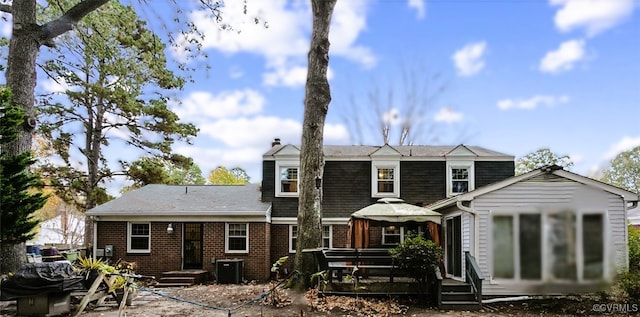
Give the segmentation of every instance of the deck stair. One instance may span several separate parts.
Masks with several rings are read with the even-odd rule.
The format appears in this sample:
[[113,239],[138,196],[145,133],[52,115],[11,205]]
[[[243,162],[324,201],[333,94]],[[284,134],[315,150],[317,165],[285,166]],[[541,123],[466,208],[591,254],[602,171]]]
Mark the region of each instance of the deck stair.
[[456,281],[456,283],[449,283],[445,282],[442,284],[441,295],[441,301],[439,307],[440,309],[459,310],[476,310],[481,308],[481,304],[478,302],[470,284]]
[[205,270],[182,270],[180,271],[173,271],[163,272],[158,284],[155,285],[155,287],[186,287],[206,282],[208,278],[209,272]]

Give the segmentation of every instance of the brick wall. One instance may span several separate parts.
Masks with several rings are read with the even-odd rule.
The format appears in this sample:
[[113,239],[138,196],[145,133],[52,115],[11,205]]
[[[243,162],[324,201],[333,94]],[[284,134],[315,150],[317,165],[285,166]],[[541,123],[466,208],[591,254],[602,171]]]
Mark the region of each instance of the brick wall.
[[[151,252],[140,254],[126,252],[127,222],[98,222],[98,240],[97,247],[102,248],[110,244],[114,246],[114,252],[113,263],[119,259],[136,262],[138,274],[152,275],[158,278],[162,276],[162,272],[182,269],[182,224],[173,222],[174,233],[169,234],[165,231],[169,222],[151,222]],[[215,222],[217,223],[203,223],[203,269],[212,272],[212,277],[215,270],[214,264],[215,259],[244,259],[244,278],[248,280],[257,280],[264,281],[269,278],[271,264],[269,251],[271,247],[269,239],[270,233],[270,224],[264,223],[249,223],[249,254],[225,253],[225,223]]]

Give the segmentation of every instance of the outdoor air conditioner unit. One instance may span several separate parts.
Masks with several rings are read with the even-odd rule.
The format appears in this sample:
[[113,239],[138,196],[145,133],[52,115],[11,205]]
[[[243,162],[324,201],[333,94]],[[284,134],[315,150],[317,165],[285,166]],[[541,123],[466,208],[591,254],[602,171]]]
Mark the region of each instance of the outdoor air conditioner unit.
[[220,260],[216,260],[216,280],[218,284],[238,284],[242,283],[243,279],[243,259],[222,259]]

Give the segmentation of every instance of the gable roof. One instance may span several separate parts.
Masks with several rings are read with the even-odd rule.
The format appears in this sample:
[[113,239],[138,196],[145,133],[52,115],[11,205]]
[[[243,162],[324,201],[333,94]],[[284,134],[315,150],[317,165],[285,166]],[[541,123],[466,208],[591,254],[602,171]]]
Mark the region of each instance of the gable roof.
[[271,204],[260,201],[260,186],[255,184],[235,185],[168,185],[152,184],[124,194],[118,198],[91,209],[86,214],[90,216],[209,216],[231,216],[235,215],[252,216],[265,216],[270,212]]
[[[467,151],[479,159],[492,159],[513,160],[514,156],[491,150],[478,146],[470,146],[459,144],[461,145],[407,145],[397,146],[385,145],[381,146],[359,145],[324,145],[324,155],[326,160],[347,159],[352,159],[357,158],[368,159],[377,152],[382,149],[388,152],[394,150],[400,154],[403,159],[418,158],[434,158],[445,159],[447,155],[455,154],[459,150]],[[285,145],[277,144],[267,151],[263,156],[264,159],[273,158],[285,147],[292,147],[292,145]]]
[[548,165],[529,172],[524,174],[514,176],[476,189],[469,192],[438,201],[427,206],[427,207],[435,210],[444,207],[450,206],[459,201],[469,201],[479,196],[504,188],[513,184],[531,179],[542,175],[549,174],[564,178],[612,193],[621,197],[628,202],[638,202],[639,198],[635,193],[580,175],[575,173],[563,170],[559,165]]

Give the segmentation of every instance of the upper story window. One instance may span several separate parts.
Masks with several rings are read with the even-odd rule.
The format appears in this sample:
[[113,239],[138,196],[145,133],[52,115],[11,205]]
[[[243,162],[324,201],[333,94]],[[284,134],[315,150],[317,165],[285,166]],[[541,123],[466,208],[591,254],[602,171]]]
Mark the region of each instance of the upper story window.
[[150,223],[135,223],[129,222],[127,230],[127,252],[132,253],[149,253],[151,240],[150,239]]
[[247,253],[249,249],[248,223],[225,223],[225,253]]
[[298,197],[299,171],[299,162],[280,162],[276,164],[276,196],[281,197]]
[[452,168],[451,175],[452,173],[452,194],[465,193],[469,191],[469,168]]
[[399,197],[400,189],[399,174],[399,162],[385,161],[372,161],[372,197]]
[[474,161],[447,161],[447,196],[452,196],[468,192],[474,189]]

